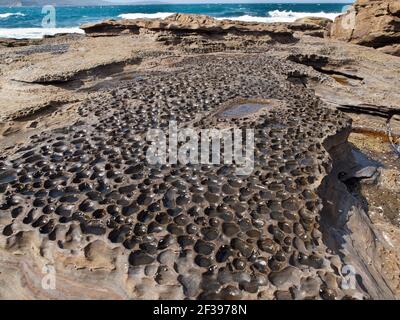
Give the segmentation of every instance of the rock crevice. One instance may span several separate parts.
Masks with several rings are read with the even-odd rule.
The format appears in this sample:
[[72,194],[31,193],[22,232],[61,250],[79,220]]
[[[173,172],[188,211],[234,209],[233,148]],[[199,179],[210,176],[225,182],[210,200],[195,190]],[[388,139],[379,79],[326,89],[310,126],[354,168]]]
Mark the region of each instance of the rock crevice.
[[327,246],[341,257],[343,264],[341,272],[345,275],[345,286],[352,285],[365,293],[373,300],[390,299],[396,299],[395,295],[382,272],[383,261],[380,254],[385,250],[385,243],[378,234],[380,232],[373,226],[368,214],[368,209],[362,199],[363,197],[355,186],[365,179],[375,180],[379,174],[379,164],[368,159],[361,153],[354,150],[348,142],[349,131],[343,132],[326,140],[324,144],[333,160],[332,170],[324,179],[319,189],[319,194],[323,200],[323,208],[321,212],[321,228],[324,240]]

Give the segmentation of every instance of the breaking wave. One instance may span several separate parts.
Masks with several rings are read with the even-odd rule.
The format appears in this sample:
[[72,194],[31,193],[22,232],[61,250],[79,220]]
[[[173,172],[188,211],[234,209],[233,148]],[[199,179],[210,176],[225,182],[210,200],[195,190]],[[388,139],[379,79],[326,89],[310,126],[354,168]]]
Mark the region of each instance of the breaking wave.
[[26,39],[28,38],[33,39],[38,39],[42,38],[46,35],[53,35],[63,33],[79,33],[83,34],[85,32],[81,29],[76,27],[77,28],[0,28],[0,38]]
[[217,18],[221,20],[226,19],[235,20],[249,22],[262,22],[266,23],[283,22],[293,22],[298,19],[306,17],[316,17],[327,18],[333,20],[342,13],[309,12],[300,12],[273,10],[275,11],[269,11],[267,17],[258,16],[244,15],[237,17],[227,17]]
[[0,13],[0,19],[6,19],[13,16],[24,16],[26,15],[20,12],[16,12],[18,13]]
[[164,19],[169,16],[174,14],[175,13],[167,12],[159,12],[155,13],[133,13],[121,14],[117,17],[119,17],[123,19],[132,19],[145,18],[154,19],[158,18],[160,19]]

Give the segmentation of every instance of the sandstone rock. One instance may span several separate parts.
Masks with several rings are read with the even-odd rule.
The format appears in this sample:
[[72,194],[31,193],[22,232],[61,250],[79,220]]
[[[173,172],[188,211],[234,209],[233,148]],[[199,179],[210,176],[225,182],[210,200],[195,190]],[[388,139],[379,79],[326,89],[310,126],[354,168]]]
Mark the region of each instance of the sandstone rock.
[[295,20],[295,23],[308,24],[315,24],[320,26],[324,28],[326,28],[333,22],[331,19],[320,17],[306,17]]
[[88,266],[94,269],[102,268],[111,270],[115,268],[116,257],[119,253],[118,249],[111,249],[107,247],[106,243],[100,240],[96,240],[87,245],[84,249],[84,254],[88,262]]
[[81,26],[87,35],[93,36],[110,35],[117,35],[123,33],[131,33],[136,34],[148,32],[173,31],[179,30],[180,33],[191,32],[191,33],[214,34],[225,34],[229,33],[242,34],[254,34],[259,36],[266,35],[272,35],[291,38],[293,33],[288,26],[281,24],[273,24],[246,22],[226,20],[217,20],[211,17],[203,15],[175,14],[162,20],[158,19],[108,20],[99,23],[89,24],[85,24]]
[[272,284],[278,287],[281,287],[287,283],[297,283],[299,279],[299,277],[300,271],[292,266],[289,266],[284,269],[278,272],[272,272],[270,273],[269,278]]
[[400,17],[400,2],[398,1],[393,1],[393,2],[389,4],[389,10],[391,14],[395,16]]
[[[338,17],[334,22],[331,29],[331,37],[337,39],[351,42],[375,48],[389,47],[400,42],[400,2],[388,0],[358,0],[345,14]],[[388,49],[387,52],[393,54],[398,54],[398,49]]]
[[[133,51],[134,45],[130,43],[125,43],[122,45],[119,39],[112,38],[108,39],[109,46],[112,46],[115,52],[112,56],[108,56],[109,48],[101,45],[99,47],[100,40],[87,37],[88,45],[77,47],[72,46],[62,56],[58,55],[53,55],[44,61],[39,61],[36,63],[27,65],[16,72],[11,76],[13,80],[28,83],[60,83],[73,80],[78,74],[89,74],[95,72],[97,68],[122,66],[128,62],[132,62],[136,57]],[[59,62],[61,56],[62,63]]]
[[305,35],[322,38],[329,36],[330,29],[333,21],[327,18],[317,17],[306,17],[298,19],[289,27],[293,30],[302,31]]
[[400,56],[400,44],[393,44],[395,45],[391,45],[383,47],[378,49],[379,50],[382,52],[393,55],[398,56]]
[[[350,130],[350,122],[324,107],[362,111],[382,115],[400,105],[399,84],[400,60],[372,49],[338,41],[299,36],[308,32],[319,32],[322,28],[315,24],[296,24],[268,25],[216,20],[201,16],[175,15],[164,20],[127,21],[131,26],[109,31],[119,33],[116,37],[85,37],[69,40],[65,51],[56,55],[40,49],[64,43],[65,39],[45,39],[22,61],[16,60],[22,48],[3,48],[2,55],[15,60],[1,64],[0,86],[4,91],[2,99],[16,100],[25,90],[30,101],[44,94],[50,99],[49,88],[64,88],[83,101],[76,103],[77,112],[71,115],[76,121],[65,120],[60,114],[67,111],[65,105],[45,114],[47,118],[58,119],[60,128],[53,131],[36,113],[35,137],[28,131],[27,137],[15,144],[12,133],[0,138],[14,144],[0,162],[3,182],[11,180],[6,189],[0,184],[0,196],[22,191],[14,178],[19,162],[31,167],[32,151],[53,159],[51,149],[56,139],[63,149],[71,142],[78,149],[73,158],[85,163],[94,155],[93,174],[100,177],[103,172],[110,180],[127,170],[136,177],[150,173],[149,168],[121,161],[129,154],[121,152],[127,144],[137,152],[142,151],[141,135],[133,136],[132,132],[144,132],[148,124],[153,125],[153,111],[166,115],[166,119],[185,116],[185,124],[201,118],[201,125],[217,124],[222,109],[214,110],[214,97],[228,100],[237,95],[271,95],[283,100],[275,107],[268,99],[268,111],[279,123],[270,132],[278,135],[272,150],[285,155],[267,162],[270,167],[277,167],[284,160],[283,175],[312,175],[310,180],[295,180],[310,186],[302,193],[293,180],[268,184],[273,193],[263,189],[255,175],[248,179],[228,179],[226,166],[217,171],[225,182],[219,191],[219,180],[211,177],[206,166],[200,169],[212,179],[195,179],[200,172],[177,170],[188,183],[172,183],[179,190],[193,183],[193,192],[202,193],[207,201],[221,201],[222,197],[211,197],[208,192],[230,194],[237,190],[243,199],[262,200],[266,204],[255,208],[260,219],[246,219],[247,204],[226,196],[231,205],[210,207],[206,218],[198,205],[186,211],[190,214],[181,216],[176,207],[160,213],[154,203],[139,214],[139,207],[150,198],[138,198],[140,205],[126,198],[136,199],[138,186],[131,181],[116,178],[103,204],[98,203],[93,218],[108,221],[106,234],[85,234],[88,230],[80,225],[92,216],[75,214],[72,223],[63,218],[50,236],[29,225],[41,215],[42,209],[37,210],[38,216],[24,218],[17,207],[0,211],[1,224],[9,229],[0,236],[0,298],[94,298],[171,299],[198,298],[248,299],[263,298],[292,299],[365,297],[363,292],[376,299],[395,297],[387,286],[397,288],[396,295],[400,296],[398,257],[388,255],[381,244],[389,230],[381,237],[364,212],[349,209],[361,207],[345,185],[336,178],[343,172],[353,172],[356,166],[348,160],[351,150],[327,154],[336,145],[343,145]],[[290,225],[279,223],[280,219],[297,220],[298,211],[305,227],[295,226],[298,237],[292,249],[302,254],[291,258],[278,249],[286,232],[291,232]],[[355,265],[362,288],[343,293],[339,273],[345,265]],[[57,290],[44,290],[41,286],[43,265],[49,261],[57,273]],[[69,193],[86,173],[66,156],[69,171],[65,171]],[[287,158],[286,140],[293,135],[305,153],[298,162]],[[276,36],[282,30],[300,38],[295,44],[275,46],[266,40]],[[286,115],[294,112],[290,126],[300,127],[285,137],[279,137]],[[122,193],[118,205],[132,209],[131,215],[118,215],[120,210],[107,205],[116,200],[116,190]],[[300,198],[273,202],[270,197],[284,189]],[[327,185],[321,194],[316,188],[329,171],[335,182]],[[182,41],[180,46],[167,45],[156,40],[159,35]],[[110,243],[108,228],[117,230],[122,242]],[[372,168],[354,171],[356,178],[373,176]],[[319,217],[328,231],[313,226],[312,216]],[[169,99],[176,97],[182,101],[178,109],[172,108]],[[196,49],[215,50],[211,55],[195,55]],[[93,187],[90,181],[78,187],[84,194]],[[22,172],[17,177],[29,187],[29,175]],[[308,148],[303,149],[304,137],[317,140]],[[168,174],[151,171],[150,182]],[[298,109],[305,102],[313,112],[306,119],[303,115],[309,108]],[[157,192],[165,192],[170,187],[156,182]],[[13,197],[6,202],[18,206],[23,198]],[[25,126],[28,120],[17,119],[13,128]],[[319,200],[324,201],[324,209],[333,209],[319,215]],[[116,58],[128,63],[122,68],[115,68]],[[43,186],[48,189],[55,187],[46,177]],[[325,238],[332,242],[333,253],[327,250]],[[207,181],[208,190],[198,185],[196,181]],[[44,172],[54,169],[38,161]],[[167,197],[176,205],[178,193]],[[5,160],[15,161],[15,155],[17,160],[11,170]],[[322,145],[323,131],[331,137]],[[286,213],[269,212],[268,205]],[[218,272],[210,272],[209,265],[218,266]],[[103,142],[95,146],[90,142],[100,138]],[[330,122],[330,113],[341,122]],[[304,171],[291,170],[298,163]],[[338,160],[347,164],[345,168],[337,165]],[[327,103],[318,105],[317,96]],[[107,167],[97,163],[105,158]],[[247,122],[265,113],[256,113]],[[42,192],[37,192],[39,198],[48,197]],[[60,205],[54,196],[50,203]],[[211,216],[224,218],[224,224]],[[394,241],[393,252],[400,247]],[[30,194],[23,197],[30,204]],[[271,125],[263,121],[256,126]],[[318,148],[318,159],[312,157]],[[130,57],[138,57],[136,65]],[[156,89],[160,96],[152,98]],[[54,216],[47,207],[48,217]],[[308,209],[298,209],[306,203]],[[97,157],[97,149],[104,152]],[[259,148],[270,148],[266,143]],[[103,183],[99,188],[108,190]]]
[[32,39],[18,39],[4,38],[0,38],[0,47],[20,47],[30,45],[34,45],[40,42],[40,40]]
[[204,25],[213,26],[211,25],[215,25],[219,22],[216,20],[209,16],[203,15],[194,15],[177,13],[167,17],[165,21],[171,22],[169,23],[175,22],[183,24]]

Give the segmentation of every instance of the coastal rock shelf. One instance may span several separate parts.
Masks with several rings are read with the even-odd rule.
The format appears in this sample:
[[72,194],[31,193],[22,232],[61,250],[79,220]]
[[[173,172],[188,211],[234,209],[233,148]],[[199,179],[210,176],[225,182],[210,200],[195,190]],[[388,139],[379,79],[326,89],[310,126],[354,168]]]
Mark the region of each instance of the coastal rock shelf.
[[332,26],[331,35],[333,38],[343,40],[370,47],[376,48],[385,53],[400,56],[400,1],[396,0],[357,0],[347,12],[337,18]]
[[[34,136],[13,155],[1,160],[2,237],[6,237],[5,247],[11,248],[34,230],[44,244],[42,250],[50,247],[67,255],[78,255],[83,252],[90,258],[93,250],[101,244],[101,252],[108,256],[117,249],[125,263],[129,263],[128,274],[135,279],[132,291],[125,294],[139,299],[144,288],[152,288],[152,297],[229,299],[252,298],[315,298],[329,299],[364,296],[360,290],[343,290],[340,259],[324,245],[319,228],[321,201],[316,192],[322,178],[329,173],[331,161],[323,145],[325,139],[350,129],[350,121],[339,112],[327,109],[306,89],[292,84],[282,75],[287,66],[265,55],[248,55],[245,62],[240,56],[227,57],[215,55],[211,59],[206,57],[186,58],[178,64],[170,66],[170,71],[138,74],[135,80],[126,81],[118,88],[104,91],[98,99],[93,98],[83,102],[79,109],[80,119],[72,125]],[[167,128],[170,120],[176,120],[180,127],[208,128],[229,127],[256,129],[255,169],[249,176],[236,176],[233,165],[147,165],[145,155],[149,144],[144,137],[149,128]],[[264,109],[255,116],[217,118],[212,116],[224,103],[236,97],[244,99],[273,99],[284,102],[285,108]]]
[[[109,21],[85,27],[88,35],[61,35],[32,42],[13,40],[12,46],[0,49],[0,210],[0,298],[51,299],[370,299],[400,297],[400,236],[397,195],[400,188],[399,161],[392,147],[400,135],[399,107],[400,59],[374,49],[326,38],[330,23],[311,19],[293,24],[269,24],[220,21],[205,16],[177,14],[166,19]],[[150,129],[159,128],[168,137],[170,124],[175,122],[180,129],[253,129],[255,137],[254,169],[246,175],[238,175],[239,164],[177,164],[149,165],[146,155],[152,144],[147,138]],[[389,116],[393,138],[391,146],[386,134]]]

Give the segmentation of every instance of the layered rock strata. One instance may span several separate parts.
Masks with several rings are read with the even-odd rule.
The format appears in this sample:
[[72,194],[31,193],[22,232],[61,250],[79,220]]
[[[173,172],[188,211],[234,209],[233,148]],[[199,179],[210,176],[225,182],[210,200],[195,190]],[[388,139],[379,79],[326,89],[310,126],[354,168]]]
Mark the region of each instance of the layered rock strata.
[[331,30],[331,36],[336,39],[342,40],[379,49],[383,52],[395,55],[400,56],[400,1],[386,0],[373,1],[369,0],[358,0],[345,14],[338,17],[333,24]]

